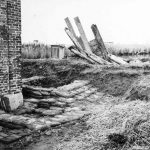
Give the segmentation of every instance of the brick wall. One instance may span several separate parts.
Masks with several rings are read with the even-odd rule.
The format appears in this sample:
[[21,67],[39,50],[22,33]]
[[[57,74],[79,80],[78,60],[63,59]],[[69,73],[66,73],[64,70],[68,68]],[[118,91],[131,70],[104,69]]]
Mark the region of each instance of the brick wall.
[[13,93],[17,93],[21,92],[21,73],[20,75],[21,69],[21,64],[20,60],[21,56],[21,7],[20,0],[0,0],[0,95],[10,94]]

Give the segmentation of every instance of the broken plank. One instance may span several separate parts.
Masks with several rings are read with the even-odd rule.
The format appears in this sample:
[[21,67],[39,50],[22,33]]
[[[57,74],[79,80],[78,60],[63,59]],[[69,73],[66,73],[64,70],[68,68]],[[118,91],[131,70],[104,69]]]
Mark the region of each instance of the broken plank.
[[102,55],[103,58],[107,60],[108,58],[108,53],[102,38],[97,26],[93,24],[91,27],[92,30],[95,37],[95,39],[97,42],[99,50],[99,52],[97,52],[97,55],[100,56]]
[[127,65],[128,63],[127,62],[123,60],[123,58],[115,56],[116,55],[108,54],[108,57],[113,61],[119,64],[123,65]]
[[89,58],[85,55],[81,53],[77,50],[74,48],[70,47],[69,50],[75,54],[81,57],[82,58],[86,59],[87,61],[93,64],[96,62],[94,61],[93,60]]
[[78,17],[75,17],[74,19],[79,32],[81,36],[81,38],[83,42],[85,49],[85,51],[89,52],[87,53],[92,53],[92,51],[87,39],[86,35],[83,28],[81,23]]
[[103,59],[92,53],[88,54],[87,52],[88,57],[89,57],[96,62],[100,64],[105,65],[112,64],[107,61]]
[[68,28],[73,35],[74,37],[78,37],[77,36],[71,23],[68,17],[64,19],[66,20],[65,21],[66,23]]
[[65,28],[65,31],[71,40],[79,51],[79,52],[84,53],[85,53],[82,48],[77,39],[68,28]]
[[77,37],[77,39],[83,50],[85,49],[85,47],[81,38],[81,36]]
[[76,37],[74,37],[74,36],[67,27],[66,29],[65,27],[65,31],[69,37],[76,47],[77,49],[70,47],[69,50],[73,52],[75,54],[81,57],[82,58],[86,59],[87,60],[91,63],[95,63],[96,62],[87,57],[85,52],[83,50]]
[[65,17],[65,21],[66,23],[68,28],[73,35],[77,40],[82,48],[83,49],[85,49],[83,42],[81,38],[82,37],[79,37],[77,36],[73,27],[68,17],[66,19]]

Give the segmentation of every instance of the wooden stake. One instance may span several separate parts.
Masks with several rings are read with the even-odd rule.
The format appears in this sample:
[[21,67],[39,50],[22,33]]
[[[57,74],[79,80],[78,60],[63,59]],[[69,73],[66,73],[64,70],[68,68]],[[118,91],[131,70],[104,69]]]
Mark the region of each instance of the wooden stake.
[[71,40],[74,44],[76,46],[77,50],[72,49],[68,49],[70,50],[75,54],[80,56],[81,57],[86,59],[92,63],[94,63],[94,61],[89,58],[87,58],[87,56],[85,52],[83,50],[81,46],[78,42],[78,41],[73,35],[68,28],[65,28],[65,31]]
[[65,21],[66,23],[68,28],[73,35],[74,37],[78,37],[77,36],[71,23],[68,17],[64,19],[66,20]]
[[77,36],[73,27],[68,17],[66,19],[65,17],[65,21],[66,23],[68,28],[73,35],[75,37],[82,48],[83,49],[85,49],[83,42],[81,38],[82,37],[79,37]]
[[82,58],[86,59],[87,61],[93,64],[95,64],[95,60],[94,62],[92,59],[81,53],[77,50],[72,48],[69,48],[70,51],[79,56]]
[[119,64],[123,65],[127,65],[128,63],[127,62],[123,60],[123,58],[110,54],[108,54],[108,57],[113,61]]
[[83,42],[85,49],[85,51],[89,52],[87,53],[92,53],[91,48],[89,44],[86,36],[84,30],[80,21],[78,17],[75,17],[74,19],[79,32],[81,36],[81,38]]
[[108,53],[102,38],[98,29],[96,25],[93,24],[91,27],[92,30],[95,37],[96,42],[97,40],[98,48],[100,51],[97,52],[97,55],[100,56],[102,55],[103,58],[107,60],[108,60]]
[[71,40],[79,51],[79,52],[84,53],[85,53],[82,49],[82,48],[77,39],[73,34],[74,33],[70,32],[71,31],[67,28],[65,28],[65,31]]

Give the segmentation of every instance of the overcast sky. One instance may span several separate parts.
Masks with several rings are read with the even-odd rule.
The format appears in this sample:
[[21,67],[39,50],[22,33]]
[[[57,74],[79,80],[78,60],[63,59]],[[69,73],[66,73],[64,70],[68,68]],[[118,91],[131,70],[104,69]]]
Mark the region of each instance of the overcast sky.
[[95,23],[98,27],[103,38],[105,42],[110,42],[126,44],[145,44],[150,43],[150,0],[21,0],[22,2],[22,42],[31,42],[34,40],[38,40],[45,43],[50,44],[62,43],[66,44],[70,44],[70,40],[67,36],[64,30],[66,26],[64,20],[65,17],[69,17],[71,20],[76,29],[73,18],[79,16],[80,19],[89,41],[94,38],[91,29],[91,25]]

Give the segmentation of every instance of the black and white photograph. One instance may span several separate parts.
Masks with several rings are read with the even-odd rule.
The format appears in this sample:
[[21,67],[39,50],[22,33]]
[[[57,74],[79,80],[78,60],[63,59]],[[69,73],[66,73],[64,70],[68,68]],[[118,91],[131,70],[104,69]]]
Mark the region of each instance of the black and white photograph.
[[0,150],[150,150],[150,18],[150,0],[0,0]]

